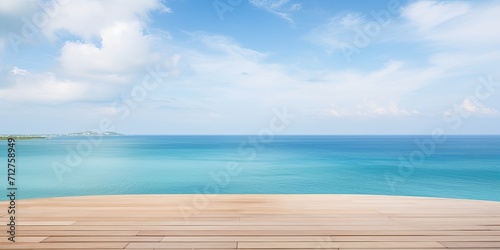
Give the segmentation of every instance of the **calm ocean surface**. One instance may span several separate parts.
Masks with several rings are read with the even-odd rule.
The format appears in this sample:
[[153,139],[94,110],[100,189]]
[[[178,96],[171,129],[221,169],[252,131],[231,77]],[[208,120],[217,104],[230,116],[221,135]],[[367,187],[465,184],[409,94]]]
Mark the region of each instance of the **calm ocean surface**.
[[[444,197],[491,200],[500,201],[500,136],[448,136],[444,142],[433,142],[430,136],[276,136],[272,140],[263,142],[251,136],[123,136],[119,137],[104,137],[102,141],[89,148],[92,143],[86,137],[63,137],[39,140],[18,140],[16,145],[17,157],[16,185],[18,189],[18,199],[47,197],[116,194],[166,194],[221,193],[236,194],[243,193],[266,194],[370,194]],[[7,195],[7,141],[0,141],[1,188]],[[6,200],[6,194],[0,198]]]

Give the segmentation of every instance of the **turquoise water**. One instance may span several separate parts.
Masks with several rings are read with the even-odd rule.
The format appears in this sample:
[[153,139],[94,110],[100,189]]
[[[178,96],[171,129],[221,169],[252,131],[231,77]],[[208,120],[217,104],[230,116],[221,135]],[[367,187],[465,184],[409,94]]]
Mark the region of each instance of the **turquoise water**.
[[[315,193],[401,195],[443,197],[492,200],[500,201],[500,136],[448,136],[445,141],[433,141],[430,136],[277,136],[273,138],[259,138],[252,136],[125,136],[121,137],[105,137],[101,142],[93,142],[84,137],[63,137],[39,140],[17,140],[17,162],[16,185],[18,189],[18,199],[46,197],[116,194],[240,193],[301,194]],[[7,195],[7,141],[1,141],[0,149],[1,175],[1,187]],[[1,199],[6,200],[5,194]]]

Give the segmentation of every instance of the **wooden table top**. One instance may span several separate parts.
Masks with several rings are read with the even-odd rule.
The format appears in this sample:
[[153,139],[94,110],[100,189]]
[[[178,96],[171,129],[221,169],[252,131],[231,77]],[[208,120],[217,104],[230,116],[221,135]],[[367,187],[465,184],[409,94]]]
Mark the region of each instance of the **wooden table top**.
[[428,250],[459,249],[500,249],[500,202],[435,198],[355,195],[197,195],[132,195],[75,197],[18,200],[16,206],[16,243],[9,242],[7,233],[9,220],[6,201],[0,202],[0,213],[4,230],[0,239],[0,249],[207,249],[396,249]]

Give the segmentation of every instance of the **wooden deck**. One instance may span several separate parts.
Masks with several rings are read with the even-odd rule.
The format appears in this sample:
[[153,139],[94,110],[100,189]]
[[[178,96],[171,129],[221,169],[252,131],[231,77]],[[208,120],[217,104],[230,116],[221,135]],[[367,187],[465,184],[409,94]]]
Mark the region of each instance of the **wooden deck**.
[[7,202],[0,202],[3,228],[0,249],[200,249],[411,249],[416,250],[461,249],[500,249],[500,202],[409,197],[349,195],[221,195],[213,196],[191,195],[132,195],[128,196],[96,196],[22,200],[17,202],[17,243],[7,242]]

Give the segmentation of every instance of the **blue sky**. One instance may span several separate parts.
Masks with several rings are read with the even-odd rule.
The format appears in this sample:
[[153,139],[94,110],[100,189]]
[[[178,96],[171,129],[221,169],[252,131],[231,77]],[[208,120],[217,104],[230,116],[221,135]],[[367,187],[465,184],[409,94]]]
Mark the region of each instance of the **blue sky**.
[[89,0],[60,1],[0,0],[0,134],[19,133],[66,133],[85,130],[98,130],[103,122],[115,131],[130,134],[255,134],[264,131],[286,112],[290,118],[276,134],[428,134],[438,130],[448,134],[500,134],[500,31],[500,1],[419,1],[227,0],[204,1],[184,0],[105,1]]

